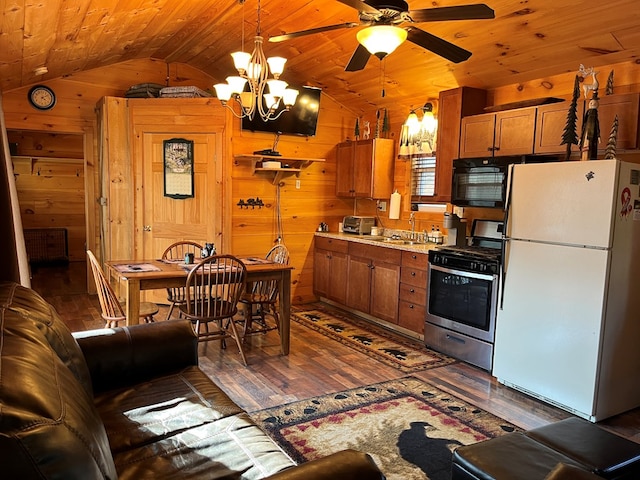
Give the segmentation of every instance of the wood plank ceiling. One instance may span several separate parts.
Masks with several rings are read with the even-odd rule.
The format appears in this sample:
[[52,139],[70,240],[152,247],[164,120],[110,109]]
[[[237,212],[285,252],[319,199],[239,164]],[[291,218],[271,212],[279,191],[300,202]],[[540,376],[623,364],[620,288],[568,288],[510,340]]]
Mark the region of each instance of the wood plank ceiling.
[[[421,23],[419,27],[473,52],[466,62],[454,64],[407,41],[381,62],[373,56],[363,71],[346,73],[344,69],[357,45],[356,28],[331,31],[277,43],[264,42],[267,55],[280,55],[289,58],[283,78],[291,83],[318,86],[327,94],[357,113],[385,107],[403,116],[411,109],[437,97],[439,91],[462,85],[493,88],[577,70],[579,64],[599,66],[639,59],[640,50],[640,13],[635,0],[612,0],[605,2],[566,0],[485,0],[496,13],[496,19]],[[256,27],[257,0],[246,0],[244,6],[236,0],[0,0],[3,10],[0,19],[0,88],[4,91],[135,58],[150,58],[191,64],[221,81],[234,70],[229,53],[240,48],[244,8],[245,50],[251,50]],[[262,0],[261,28],[264,39],[287,32],[358,20],[358,12],[335,0]],[[410,10],[475,3],[468,0],[409,0]],[[47,65],[49,73],[36,76],[35,68]],[[601,73],[601,85],[606,79],[606,73]]]

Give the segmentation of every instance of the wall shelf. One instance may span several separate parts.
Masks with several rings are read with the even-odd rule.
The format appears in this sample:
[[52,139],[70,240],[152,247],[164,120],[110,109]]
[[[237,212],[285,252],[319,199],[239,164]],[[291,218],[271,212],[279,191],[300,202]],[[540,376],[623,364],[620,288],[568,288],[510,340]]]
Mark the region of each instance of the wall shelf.
[[[308,158],[302,158],[282,156],[271,156],[255,154],[241,154],[233,156],[236,162],[248,162],[251,167],[251,171],[252,175],[258,172],[274,173],[273,185],[277,185],[282,179],[294,174],[299,177],[300,172],[311,163],[318,162],[324,162],[326,159]],[[257,165],[264,161],[280,161],[283,165],[288,163],[289,167],[277,168],[264,168]]]

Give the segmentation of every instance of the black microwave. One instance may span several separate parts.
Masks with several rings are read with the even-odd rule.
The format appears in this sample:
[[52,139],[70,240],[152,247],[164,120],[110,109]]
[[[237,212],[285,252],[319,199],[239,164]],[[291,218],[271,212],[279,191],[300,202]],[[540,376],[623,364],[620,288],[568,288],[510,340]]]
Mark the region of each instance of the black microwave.
[[519,156],[511,156],[457,159],[453,161],[451,204],[458,206],[469,207],[504,208],[507,186],[507,182],[509,165],[520,163],[535,163],[555,161],[559,161],[560,157],[547,155],[521,155]]

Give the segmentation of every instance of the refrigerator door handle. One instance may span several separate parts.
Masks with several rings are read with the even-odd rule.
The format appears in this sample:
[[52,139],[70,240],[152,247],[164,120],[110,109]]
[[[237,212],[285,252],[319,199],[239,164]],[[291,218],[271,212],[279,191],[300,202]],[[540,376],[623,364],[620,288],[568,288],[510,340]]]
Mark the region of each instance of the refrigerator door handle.
[[503,310],[504,298],[504,293],[506,278],[506,250],[509,244],[509,238],[503,240],[501,255],[501,260],[500,291],[500,299],[499,306],[500,310]]

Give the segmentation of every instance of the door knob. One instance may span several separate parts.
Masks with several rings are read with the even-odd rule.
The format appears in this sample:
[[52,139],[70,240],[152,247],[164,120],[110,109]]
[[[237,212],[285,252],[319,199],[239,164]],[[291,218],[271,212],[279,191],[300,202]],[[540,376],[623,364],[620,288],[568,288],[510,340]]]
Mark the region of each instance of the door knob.
[[151,226],[150,225],[146,225],[143,227],[143,231],[148,232],[152,231],[151,230]]

